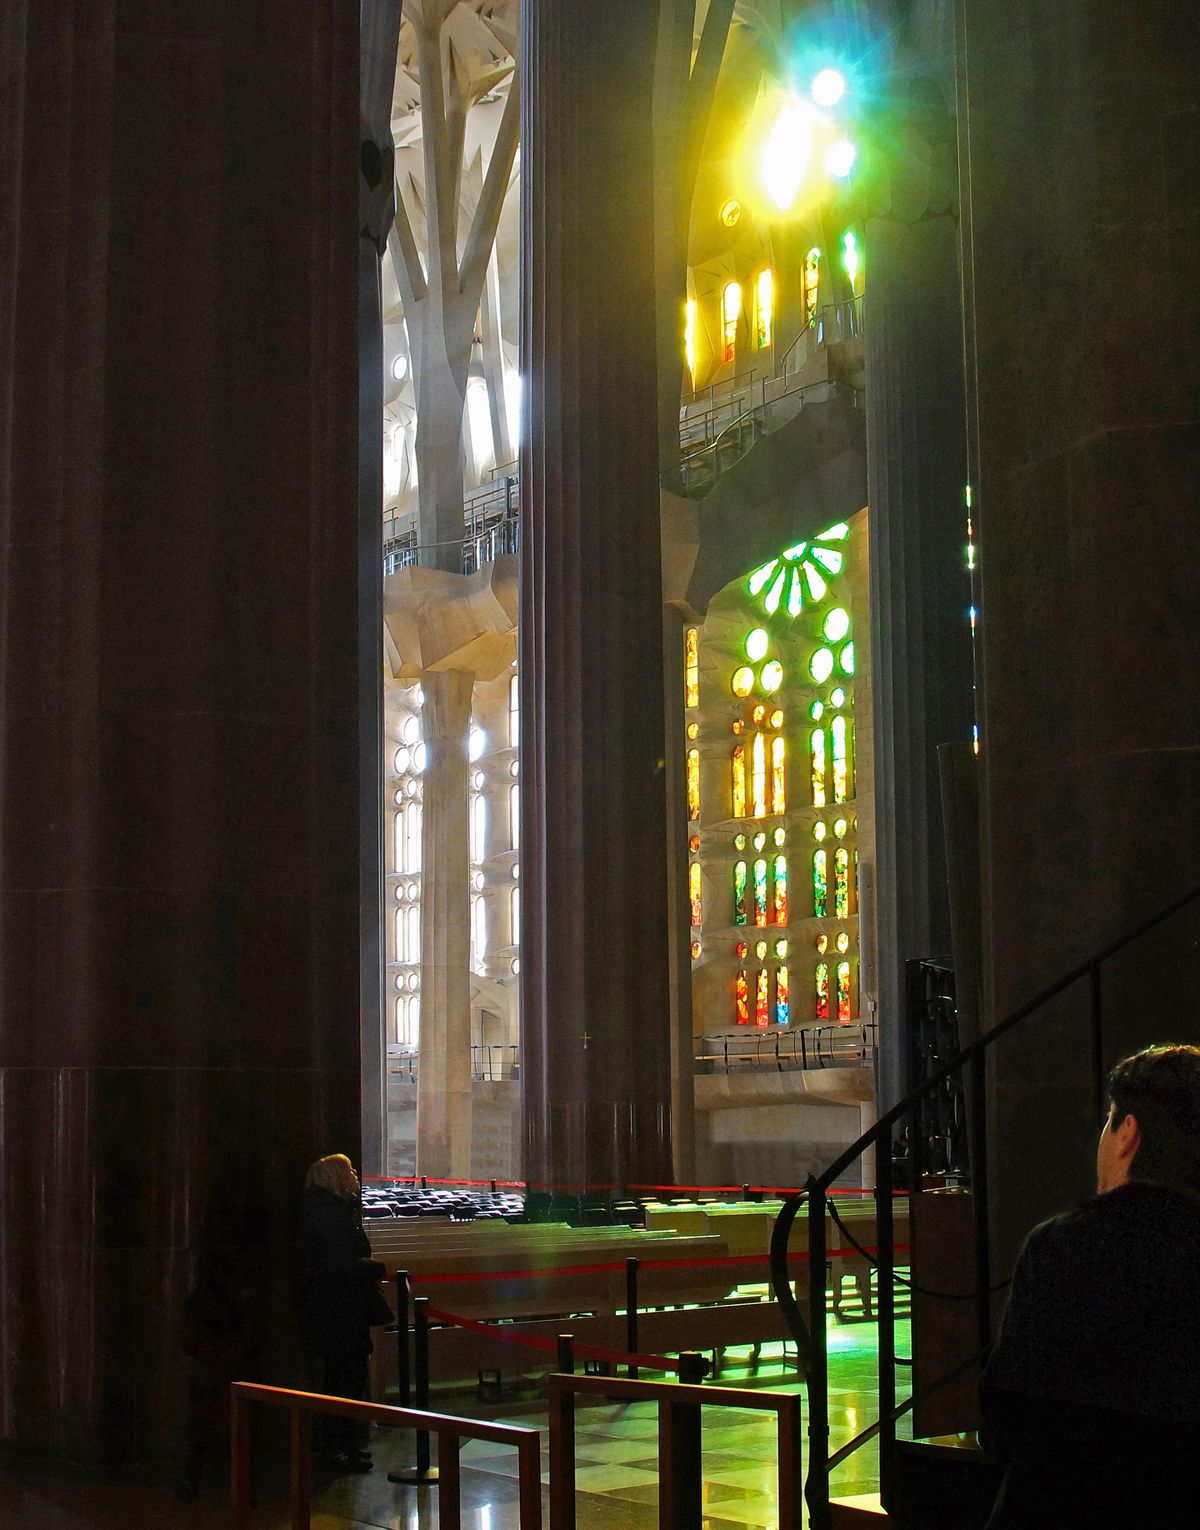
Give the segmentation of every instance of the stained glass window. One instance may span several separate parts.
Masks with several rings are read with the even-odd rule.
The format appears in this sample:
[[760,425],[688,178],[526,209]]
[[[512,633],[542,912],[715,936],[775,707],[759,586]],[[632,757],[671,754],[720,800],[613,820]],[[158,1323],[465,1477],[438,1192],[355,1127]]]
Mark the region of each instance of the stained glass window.
[[787,857],[781,854],[774,857],[773,866],[774,898],[774,922],[782,927],[788,924]]
[[807,253],[804,264],[802,282],[804,306],[804,320],[806,324],[814,319],[817,311],[820,273],[821,251],[816,247],[811,247]]
[[519,727],[520,719],[519,696],[519,680],[517,675],[513,674],[510,678],[509,687],[509,705],[508,709],[509,745],[515,748],[519,743]]
[[833,771],[834,803],[843,803],[850,799],[849,728],[846,718],[839,715],[834,718],[830,728]]
[[832,673],[834,665],[834,658],[832,652],[827,648],[822,647],[816,650],[810,659],[809,668],[813,680],[822,685]]
[[519,849],[520,843],[520,789],[518,783],[513,783],[509,788],[510,847],[514,851]]
[[735,982],[735,995],[736,1023],[740,1025],[749,1024],[749,993],[747,973],[744,969],[737,972]]
[[813,856],[813,917],[822,918],[828,916],[828,857],[825,849],[818,849]]
[[754,686],[754,672],[749,666],[742,666],[735,670],[731,680],[731,688],[735,696],[741,699],[749,695]]
[[769,646],[769,635],[765,628],[758,627],[751,630],[747,637],[745,644],[746,655],[753,662],[757,662],[765,657]]
[[692,925],[699,927],[702,923],[702,872],[700,862],[694,861],[689,864],[689,888],[690,920]]
[[689,708],[697,707],[699,703],[699,628],[689,627],[685,633],[685,705]]
[[755,1026],[763,1028],[767,1027],[769,1023],[769,974],[767,969],[762,968],[757,971],[756,982],[755,1007]]
[[734,924],[746,925],[748,921],[747,896],[747,864],[745,860],[739,860],[735,863],[733,880],[734,894]]
[[702,943],[698,940],[691,943],[690,952],[693,960],[699,959],[702,953]]
[[756,926],[763,927],[767,924],[767,864],[764,858],[755,859],[753,870],[754,921]]
[[851,987],[850,964],[847,960],[837,963],[836,973],[837,977],[837,1018],[840,1023],[848,1023],[851,1019]]
[[773,278],[771,269],[767,266],[759,275],[756,285],[756,347],[760,349],[771,345],[773,305]]
[[735,354],[738,322],[741,308],[741,287],[736,281],[731,281],[725,286],[722,297],[723,362],[732,362]]
[[849,858],[847,848],[841,847],[836,850],[834,859],[835,875],[835,917],[842,919],[849,918]]
[[775,1024],[780,1025],[788,1025],[790,1016],[789,995],[789,976],[788,969],[784,964],[777,968],[776,980]]
[[765,737],[760,733],[756,733],[753,740],[752,749],[751,791],[752,803],[751,816],[758,818],[767,815],[767,782]]
[[781,735],[776,735],[771,742],[771,813],[782,814],[786,809],[785,760],[786,749],[785,738]]
[[734,746],[731,757],[731,794],[732,816],[736,818],[745,818],[747,808],[747,795],[745,745],[740,742]]
[[698,820],[700,816],[700,755],[697,749],[687,750],[686,765],[688,820]]
[[829,968],[827,962],[821,961],[816,964],[815,973],[815,1003],[814,1012],[816,1020],[826,1020],[830,1019],[829,984]]
[[815,806],[824,806],[826,802],[826,737],[824,728],[815,728],[810,735],[810,746],[812,801]]
[[760,681],[763,691],[768,694],[772,694],[779,689],[783,681],[784,673],[782,666],[778,661],[772,660],[764,664],[760,676]]
[[853,641],[845,644],[841,650],[840,659],[841,668],[844,674],[852,676],[855,672],[855,649]]

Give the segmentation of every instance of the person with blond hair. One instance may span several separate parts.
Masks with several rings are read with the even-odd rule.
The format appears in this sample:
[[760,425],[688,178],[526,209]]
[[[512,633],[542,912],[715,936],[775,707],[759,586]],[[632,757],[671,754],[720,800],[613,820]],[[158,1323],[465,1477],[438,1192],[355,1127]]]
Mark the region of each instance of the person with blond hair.
[[[299,1211],[297,1239],[302,1278],[302,1313],[307,1340],[323,1364],[326,1395],[365,1400],[368,1390],[369,1356],[372,1351],[371,1326],[390,1321],[392,1316],[377,1287],[386,1267],[373,1259],[362,1223],[359,1180],[349,1159],[344,1154],[330,1154],[313,1163],[307,1174]],[[325,1420],[327,1463],[333,1471],[362,1472],[371,1470],[371,1456],[361,1443],[365,1435],[354,1420],[330,1415]]]

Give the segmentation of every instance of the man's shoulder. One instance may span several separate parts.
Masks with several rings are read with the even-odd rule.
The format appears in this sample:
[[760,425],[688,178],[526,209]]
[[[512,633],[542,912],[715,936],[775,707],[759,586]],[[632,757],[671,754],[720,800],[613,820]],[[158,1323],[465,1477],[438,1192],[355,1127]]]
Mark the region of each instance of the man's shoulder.
[[1022,1261],[1035,1267],[1077,1253],[1094,1253],[1126,1246],[1161,1258],[1163,1244],[1174,1246],[1200,1260],[1200,1198],[1168,1187],[1147,1182],[1131,1182],[1039,1223],[1027,1237],[1022,1254]]

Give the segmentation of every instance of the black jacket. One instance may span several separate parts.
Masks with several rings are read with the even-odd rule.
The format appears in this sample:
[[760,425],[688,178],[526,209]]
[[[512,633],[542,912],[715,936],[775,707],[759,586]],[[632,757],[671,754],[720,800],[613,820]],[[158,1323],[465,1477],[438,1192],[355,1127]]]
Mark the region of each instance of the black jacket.
[[302,1309],[306,1335],[315,1352],[322,1356],[366,1355],[371,1352],[370,1325],[377,1308],[377,1282],[386,1267],[372,1259],[358,1203],[324,1190],[309,1190],[302,1197],[299,1210],[297,1240],[302,1280]]
[[1161,1185],[1133,1181],[1037,1227],[1027,1239],[1016,1268],[1007,1312],[983,1381],[985,1436],[1007,1468],[1005,1481],[988,1530],[1110,1523],[1167,1530],[1200,1524],[1195,1488],[1200,1446],[1200,1199]]

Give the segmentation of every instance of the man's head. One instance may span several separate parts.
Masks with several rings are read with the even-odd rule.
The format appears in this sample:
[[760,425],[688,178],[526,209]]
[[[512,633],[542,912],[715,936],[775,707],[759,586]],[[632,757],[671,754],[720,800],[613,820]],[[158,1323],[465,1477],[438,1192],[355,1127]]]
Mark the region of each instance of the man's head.
[[1200,1046],[1168,1045],[1149,1048],[1117,1062],[1109,1076],[1110,1114],[1101,1131],[1097,1154],[1097,1181],[1100,1194],[1116,1188],[1131,1179],[1149,1180],[1200,1193]]

